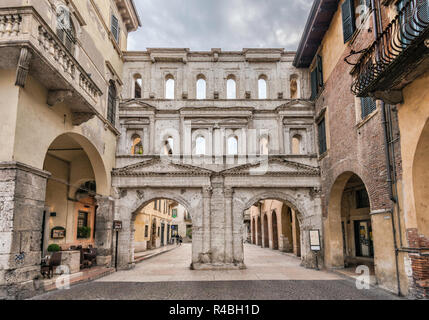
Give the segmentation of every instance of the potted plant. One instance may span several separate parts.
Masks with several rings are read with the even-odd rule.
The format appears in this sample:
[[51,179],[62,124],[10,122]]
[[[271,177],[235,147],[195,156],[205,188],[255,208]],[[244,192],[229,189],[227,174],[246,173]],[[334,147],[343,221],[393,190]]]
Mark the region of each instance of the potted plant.
[[77,238],[82,239],[86,239],[90,238],[91,232],[91,228],[89,227],[79,227],[77,230]]
[[58,252],[61,251],[61,247],[57,244],[52,244],[48,246],[47,251],[50,253]]

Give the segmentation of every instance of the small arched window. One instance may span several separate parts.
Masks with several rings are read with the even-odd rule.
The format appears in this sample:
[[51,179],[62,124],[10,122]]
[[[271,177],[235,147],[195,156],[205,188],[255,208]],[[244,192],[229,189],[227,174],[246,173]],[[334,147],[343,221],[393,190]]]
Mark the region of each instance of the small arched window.
[[204,137],[200,136],[198,137],[197,137],[196,141],[195,154],[198,155],[206,155],[206,140]]
[[291,99],[298,99],[299,97],[299,91],[298,76],[296,75],[292,75],[290,79],[290,91]]
[[206,91],[207,93],[206,86],[206,80],[203,78],[205,77],[200,76],[197,80],[196,87],[197,95],[197,99],[202,100],[206,99]]
[[107,114],[107,118],[110,123],[114,125],[115,124],[116,114],[116,102],[117,94],[116,87],[113,81],[110,81],[109,89],[108,94],[108,103]]
[[269,139],[266,137],[262,137],[260,140],[260,155],[268,155],[269,153]]
[[267,99],[267,83],[266,78],[265,76],[261,76],[258,81],[258,95],[259,99]]
[[236,85],[236,81],[234,77],[235,76],[229,76],[227,80],[227,99],[236,99],[237,97]]
[[140,136],[136,134],[137,135],[133,135],[132,140],[133,145],[132,146],[131,154],[134,155],[142,155],[143,153],[143,146],[142,141]]
[[134,76],[134,98],[138,99],[142,98],[142,79],[141,75],[138,74]]
[[171,99],[171,100],[175,99],[175,81],[173,76],[172,75],[168,75],[166,78],[165,85],[165,99]]
[[66,6],[62,5],[57,8],[57,35],[62,43],[66,46],[70,53],[74,54],[74,48],[76,41],[75,35],[76,37],[74,26],[71,18],[70,11]]
[[164,146],[164,154],[167,155],[173,155],[174,151],[174,139],[172,137],[168,137],[165,141]]
[[300,155],[301,153],[301,145],[302,137],[299,135],[295,135],[292,139],[292,154],[295,155]]
[[230,136],[228,140],[228,155],[238,155],[238,138],[235,136]]

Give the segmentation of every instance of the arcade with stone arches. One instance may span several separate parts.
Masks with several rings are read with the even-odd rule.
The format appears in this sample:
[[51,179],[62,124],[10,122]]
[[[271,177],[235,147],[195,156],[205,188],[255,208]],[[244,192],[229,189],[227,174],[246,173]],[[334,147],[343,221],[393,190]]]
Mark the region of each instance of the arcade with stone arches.
[[178,160],[153,157],[154,158],[113,171],[112,181],[115,192],[115,219],[123,221],[123,230],[119,233],[118,262],[119,269],[129,269],[135,266],[135,249],[133,243],[135,228],[135,217],[145,206],[157,199],[166,199],[174,201],[183,206],[192,216],[193,227],[192,256],[190,260],[190,268],[195,270],[238,269],[246,267],[243,232],[245,211],[259,201],[266,199],[277,199],[287,204],[289,208],[293,209],[299,222],[299,244],[301,259],[304,266],[314,268],[316,261],[315,253],[310,250],[308,230],[321,230],[321,206],[319,186],[319,172],[317,168],[302,165],[283,159],[269,158],[267,172],[263,175],[251,175],[252,165],[239,166],[219,172],[183,164]]

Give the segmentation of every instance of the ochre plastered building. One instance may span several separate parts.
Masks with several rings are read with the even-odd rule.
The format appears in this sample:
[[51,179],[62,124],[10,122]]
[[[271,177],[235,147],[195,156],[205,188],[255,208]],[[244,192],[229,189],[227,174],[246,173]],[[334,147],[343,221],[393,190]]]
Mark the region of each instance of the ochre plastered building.
[[41,251],[45,252],[49,243],[58,243],[65,249],[72,245],[97,246],[99,255],[98,264],[111,265],[111,253],[113,210],[113,200],[111,196],[111,171],[115,166],[116,143],[119,132],[115,116],[117,105],[122,89],[123,53],[127,46],[128,33],[137,29],[140,24],[133,2],[129,0],[118,1],[100,0],[74,1],[4,0],[0,5],[0,107],[2,112],[0,136],[0,297],[26,297],[36,290],[32,282],[40,272]]

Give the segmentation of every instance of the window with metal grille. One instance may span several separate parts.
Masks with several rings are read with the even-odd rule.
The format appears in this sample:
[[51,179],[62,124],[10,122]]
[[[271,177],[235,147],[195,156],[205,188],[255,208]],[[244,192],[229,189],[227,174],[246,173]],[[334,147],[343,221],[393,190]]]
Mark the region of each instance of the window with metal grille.
[[120,34],[120,30],[119,21],[114,14],[113,16],[112,14],[111,25],[111,31],[113,35],[116,42],[119,43]]
[[370,206],[369,197],[367,192],[366,189],[364,189],[356,191],[356,208],[358,209],[365,208],[369,208]]
[[319,122],[318,127],[318,135],[319,149],[319,153],[320,155],[324,154],[327,150],[326,133],[326,127],[325,118],[324,118]]
[[108,103],[107,118],[110,123],[114,125],[115,124],[116,112],[116,101],[117,93],[115,84],[112,82],[110,82],[110,84],[108,94]]
[[364,97],[366,98],[361,98],[361,115],[362,119],[364,119],[369,115],[376,110],[376,101],[373,99],[369,97]]

